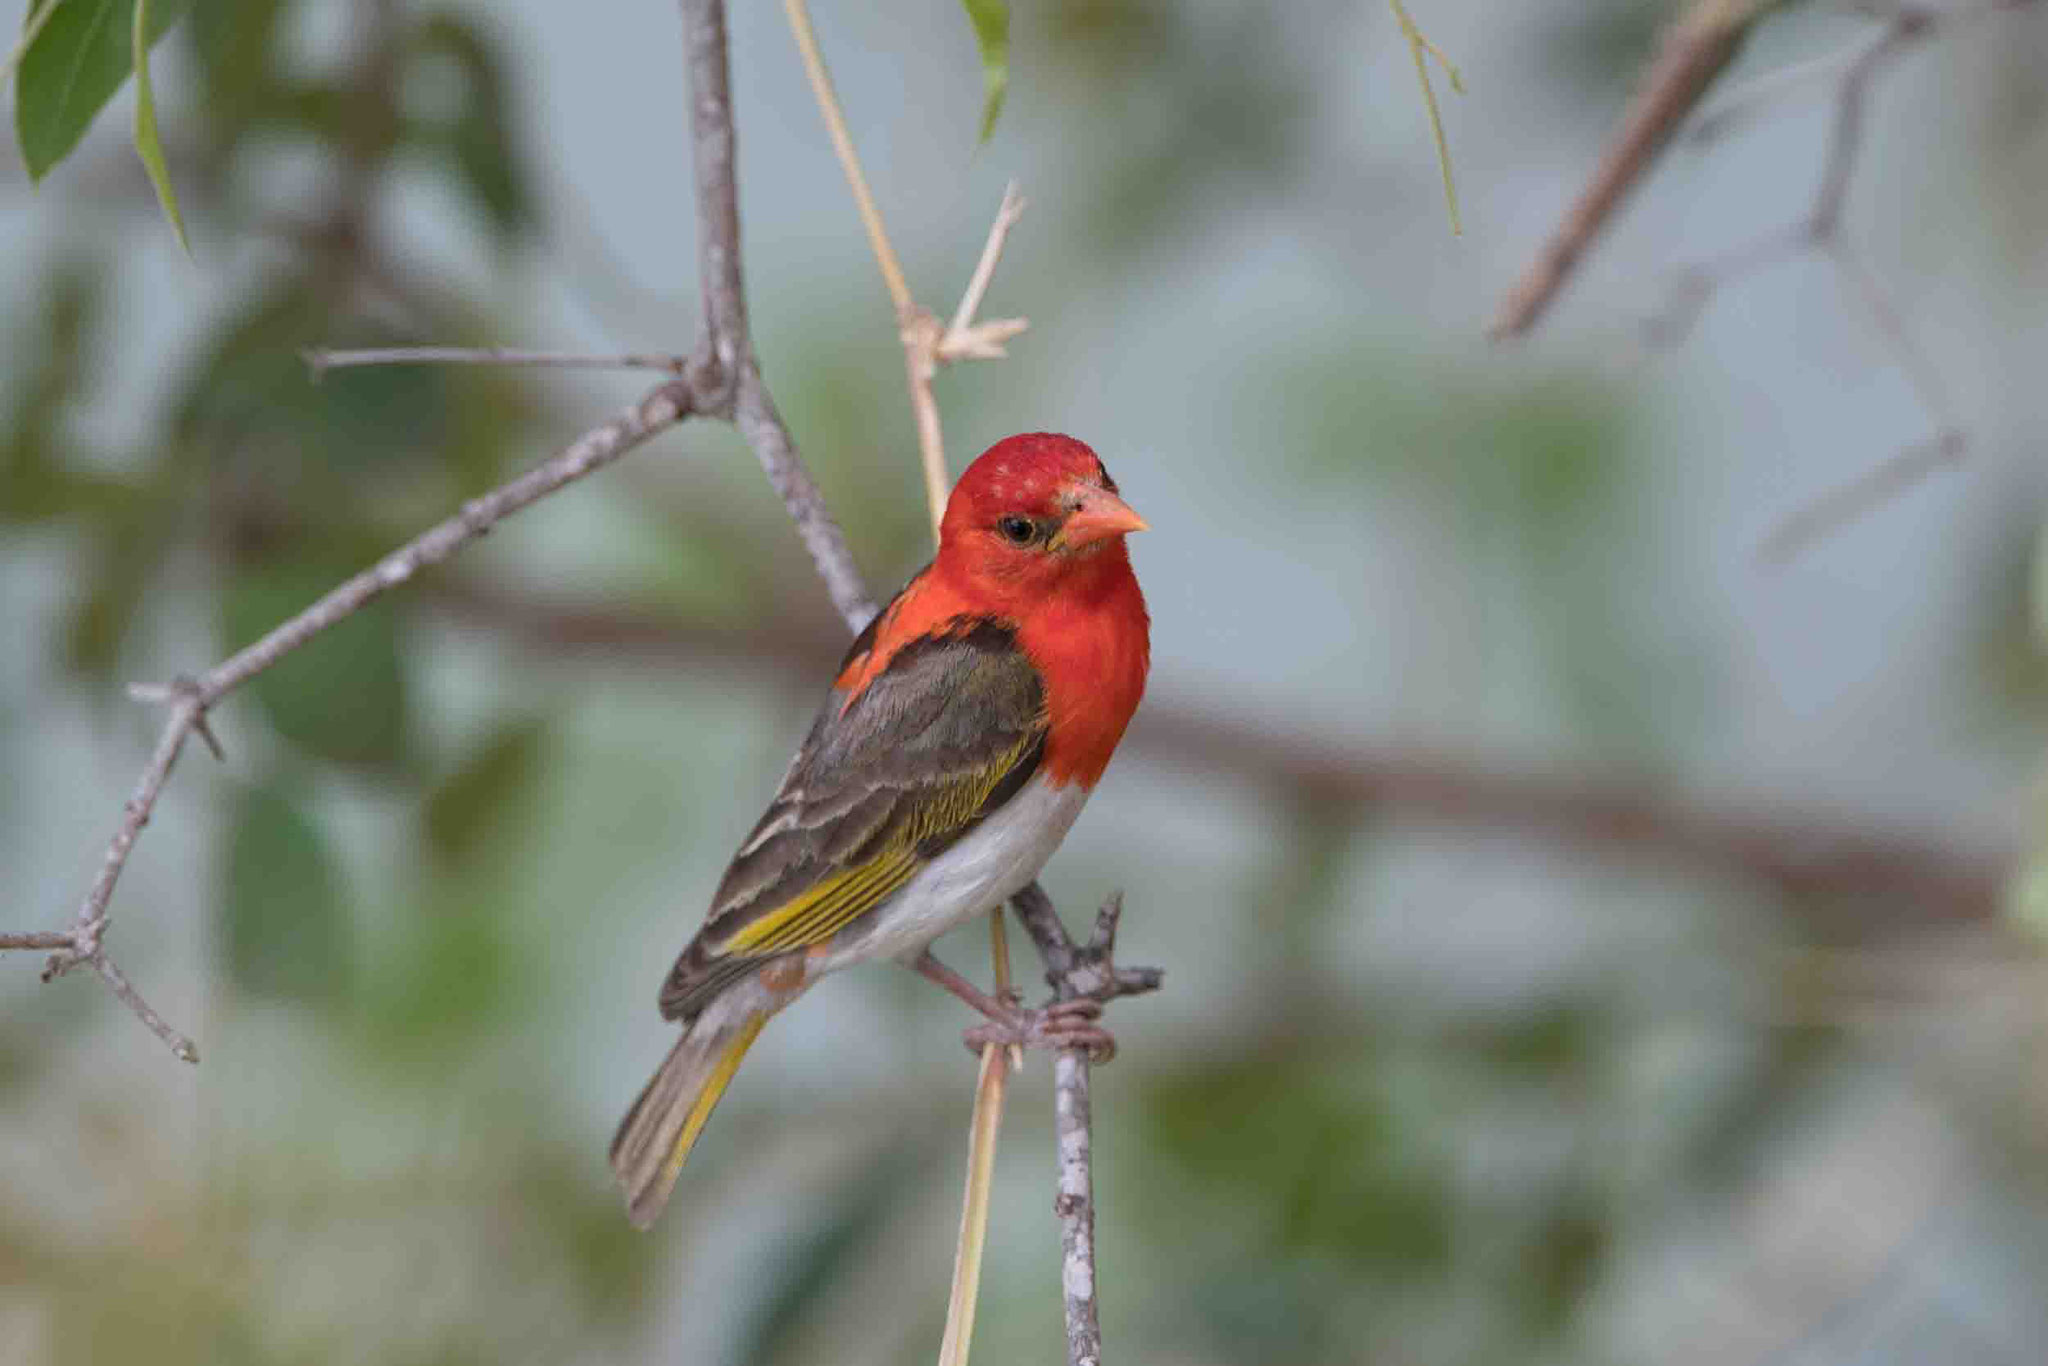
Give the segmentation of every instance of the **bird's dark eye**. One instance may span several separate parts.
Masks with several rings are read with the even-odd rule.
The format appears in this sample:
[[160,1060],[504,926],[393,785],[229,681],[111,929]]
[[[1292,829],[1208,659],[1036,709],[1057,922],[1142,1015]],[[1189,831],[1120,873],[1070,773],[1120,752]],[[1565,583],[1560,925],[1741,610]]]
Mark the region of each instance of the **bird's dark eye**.
[[1037,531],[1035,524],[1029,519],[1021,516],[1011,515],[1001,518],[997,524],[998,531],[1013,544],[1021,546],[1028,544],[1035,538]]

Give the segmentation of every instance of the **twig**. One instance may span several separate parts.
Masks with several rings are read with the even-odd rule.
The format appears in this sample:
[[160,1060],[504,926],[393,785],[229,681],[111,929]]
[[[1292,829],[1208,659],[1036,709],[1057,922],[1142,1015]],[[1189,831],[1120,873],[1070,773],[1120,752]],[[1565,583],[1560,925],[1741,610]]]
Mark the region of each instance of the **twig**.
[[165,1043],[176,1057],[185,1062],[196,1064],[199,1060],[198,1050],[191,1040],[166,1022],[139,994],[102,948],[89,959],[90,964],[116,997]]
[[[1744,123],[1758,117],[1771,106],[1828,77],[1839,79],[1842,70],[1861,58],[1863,50],[1852,46],[1812,59],[1793,63],[1748,81],[1697,115],[1682,137],[1689,146],[1703,146],[1722,138]],[[1882,33],[1869,41],[1871,46],[1887,41]]]
[[1451,161],[1438,102],[1429,75],[1428,60],[1431,56],[1443,67],[1454,93],[1465,94],[1463,79],[1457,67],[1440,48],[1423,34],[1400,0],[1387,0],[1400,31],[1409,48],[1423,97],[1439,163],[1451,231],[1455,237],[1463,234]]
[[975,1102],[971,1116],[966,1179],[947,1314],[938,1359],[939,1366],[966,1366],[976,1312],[982,1257],[987,1235],[997,1136],[1001,1125],[1011,1061],[1002,1046],[985,1044],[980,1057]]
[[74,936],[68,932],[0,932],[0,951],[11,950],[47,950],[70,949],[75,945]]
[[497,366],[550,368],[655,370],[677,375],[683,374],[686,362],[682,356],[643,354],[605,355],[495,348],[471,348],[447,346],[408,346],[353,349],[306,348],[299,352],[316,383],[330,370],[369,366],[416,364]]
[[[1057,1053],[1054,1070],[1058,1182],[1054,1208],[1062,1227],[1062,1282],[1069,1366],[1100,1366],[1102,1351],[1098,1311],[1092,1173],[1091,1063],[1086,1048],[1071,1048]],[[1076,946],[1042,887],[1034,882],[1012,899],[1012,906],[1047,964],[1047,977],[1057,1000],[1092,999],[1103,1001],[1159,989],[1164,975],[1156,969],[1118,969],[1113,960],[1115,937],[1122,909],[1122,893],[1113,893],[1099,910],[1094,934],[1086,947]]]
[[1968,449],[1965,434],[1951,430],[1911,445],[1848,482],[1813,499],[1778,523],[1757,549],[1759,559],[1777,566],[1787,563],[1824,536],[1879,507],[1937,471],[1960,465]]
[[[1968,443],[1933,367],[1916,345],[1879,281],[1852,252],[1839,232],[1847,194],[1863,150],[1869,89],[1879,73],[1908,49],[1952,25],[2029,7],[2035,0],[1983,0],[1963,8],[1938,8],[1918,3],[1864,5],[1884,25],[1878,33],[1837,53],[1771,74],[1724,100],[1698,119],[1689,137],[1704,142],[1785,92],[1834,72],[1833,118],[1810,211],[1794,226],[1767,234],[1711,263],[1694,264],[1678,274],[1662,306],[1644,323],[1644,338],[1651,347],[1673,346],[1686,335],[1716,292],[1741,276],[1811,251],[1824,251],[1864,299],[1892,356],[1934,421],[1936,434],[1789,516],[1759,547],[1762,559],[1782,561],[1824,533],[1966,453]],[[1577,261],[1623,198],[1671,139],[1671,134],[1730,62],[1750,28],[1773,7],[1769,0],[1694,0],[1670,31],[1614,139],[1560,227],[1508,294],[1489,332],[1496,340],[1528,332],[1565,283]]]
[[784,6],[812,91],[856,205],[895,312],[902,344],[930,515],[936,539],[949,485],[939,413],[931,387],[939,365],[970,359],[997,359],[1006,356],[1005,342],[1029,327],[1025,319],[998,319],[978,324],[973,321],[1010,229],[1025,205],[1013,182],[1006,191],[979,262],[949,326],[914,300],[868,184],[813,29],[806,0],[784,0]]
[[1505,297],[1488,335],[1497,341],[1525,334],[1533,327],[1567,281],[1581,256],[1693,107],[1734,56],[1745,34],[1766,6],[1766,0],[1697,0],[1673,23],[1611,143],[1554,234]]
[[44,969],[46,981],[83,962],[92,966],[130,1009],[188,1061],[197,1059],[193,1046],[150,1009],[106,957],[103,944],[112,893],[141,832],[148,823],[188,735],[198,732],[219,752],[206,723],[206,711],[235,689],[324,631],[488,531],[498,521],[610,463],[693,412],[692,380],[687,376],[661,384],[640,401],[582,436],[561,452],[499,488],[470,501],[450,517],[326,594],[318,601],[204,674],[163,685],[139,685],[130,691],[143,701],[168,701],[172,710],[76,917],[75,926]]
[[726,20],[723,0],[681,0],[689,77],[691,125],[697,188],[700,281],[706,315],[701,352],[714,362],[728,389],[713,413],[733,420],[782,500],[835,605],[851,629],[857,633],[876,612],[840,531],[799,455],[795,443],[760,376],[745,305],[738,206],[735,127],[732,120]]
[[45,979],[88,962],[132,1011],[188,1060],[197,1056],[189,1041],[163,1022],[104,955],[112,891],[190,733],[198,733],[218,753],[205,713],[223,697],[309,640],[484,534],[499,521],[612,462],[692,414],[732,419],[745,435],[785,504],[842,614],[856,630],[874,612],[847,549],[760,379],[747,323],[742,278],[723,0],[684,0],[699,227],[699,269],[706,321],[697,352],[674,377],[529,472],[482,496],[201,676],[131,689],[139,698],[170,703],[170,715],[68,935],[11,935],[8,942],[54,948]]
[[2031,4],[2034,0],[1988,0],[1967,9],[1938,10],[1915,4],[1876,11],[1887,22],[1879,33],[1839,55],[1797,67],[1759,93],[1736,97],[1701,121],[1703,129],[1714,129],[1744,108],[1824,69],[1837,68],[1833,117],[1811,209],[1793,227],[1769,234],[1713,263],[1690,266],[1673,286],[1663,307],[1645,325],[1645,339],[1653,346],[1671,346],[1684,337],[1714,294],[1735,280],[1765,266],[1813,252],[1824,254],[1864,303],[1883,342],[1933,422],[1936,434],[1909,446],[1848,483],[1817,498],[1785,517],[1759,545],[1759,559],[1782,565],[1824,535],[1872,509],[1942,467],[1958,464],[1968,452],[1968,438],[1936,369],[1913,338],[1885,287],[1844,238],[1841,228],[1847,196],[1865,147],[1869,90],[1880,73],[1905,52],[1955,21],[1982,19]]
[[828,134],[847,181],[886,288],[899,319],[907,317],[915,308],[914,300],[865,177],[815,35],[806,0],[785,0],[785,13]]

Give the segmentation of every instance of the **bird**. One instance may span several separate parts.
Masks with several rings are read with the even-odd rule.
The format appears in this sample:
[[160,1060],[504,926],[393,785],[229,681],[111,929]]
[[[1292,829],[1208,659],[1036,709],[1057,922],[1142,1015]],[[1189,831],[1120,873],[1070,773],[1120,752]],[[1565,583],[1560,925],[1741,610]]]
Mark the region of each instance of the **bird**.
[[1011,436],[992,445],[962,473],[943,511],[937,552],[858,634],[772,799],[729,863],[703,923],[660,986],[659,1008],[683,1033],[621,1122],[609,1152],[633,1224],[647,1229],[660,1214],[702,1129],[766,1022],[825,974],[866,960],[900,959],[1014,1030],[1031,1014],[983,996],[929,953],[930,942],[967,918],[995,909],[1037,877],[1102,776],[1142,697],[1149,667],[1149,617],[1124,538],[1147,528],[1088,444],[1042,431]]

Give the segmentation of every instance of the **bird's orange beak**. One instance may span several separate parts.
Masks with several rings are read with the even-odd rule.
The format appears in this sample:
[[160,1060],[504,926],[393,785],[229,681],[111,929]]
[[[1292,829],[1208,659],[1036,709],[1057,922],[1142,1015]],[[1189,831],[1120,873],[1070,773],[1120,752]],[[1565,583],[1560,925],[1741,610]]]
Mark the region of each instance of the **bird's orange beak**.
[[1120,498],[1098,487],[1089,486],[1081,489],[1079,507],[1064,519],[1059,538],[1068,546],[1082,546],[1110,537],[1149,529],[1148,524]]

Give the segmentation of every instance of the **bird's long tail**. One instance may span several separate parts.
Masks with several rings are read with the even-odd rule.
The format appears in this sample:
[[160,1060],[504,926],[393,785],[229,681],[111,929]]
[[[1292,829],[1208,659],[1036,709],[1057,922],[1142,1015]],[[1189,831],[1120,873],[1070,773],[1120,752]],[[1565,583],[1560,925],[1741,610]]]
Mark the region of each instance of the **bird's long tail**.
[[610,1149],[612,1164],[626,1195],[629,1218],[639,1228],[649,1228],[663,1209],[689,1153],[709,1117],[772,1011],[726,1012],[714,1008],[690,1023],[622,1121]]

